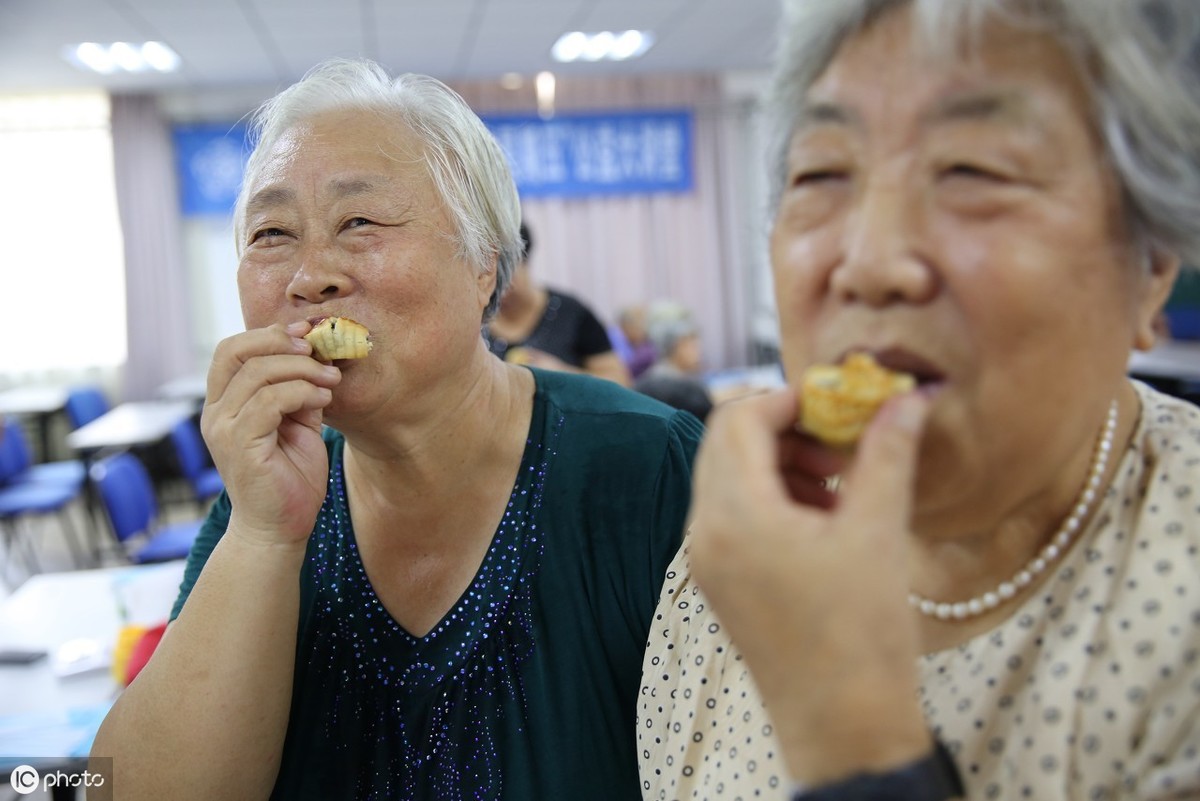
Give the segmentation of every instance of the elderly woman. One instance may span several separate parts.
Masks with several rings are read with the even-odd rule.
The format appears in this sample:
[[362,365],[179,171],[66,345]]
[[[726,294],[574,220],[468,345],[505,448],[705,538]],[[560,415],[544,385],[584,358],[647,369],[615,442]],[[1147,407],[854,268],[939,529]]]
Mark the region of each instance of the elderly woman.
[[[229,491],[215,505],[191,557],[175,619],[150,663],[118,700],[96,739],[93,754],[112,757],[122,799],[625,799],[638,797],[633,727],[642,653],[667,564],[678,546],[690,493],[690,464],[700,431],[694,420],[605,381],[507,365],[490,354],[480,333],[520,255],[518,197],[503,154],[484,126],[455,93],[430,77],[390,77],[368,62],[336,62],[317,69],[265,105],[256,118],[259,135],[236,211],[240,297],[248,330],[219,344],[210,370],[202,428]],[[325,317],[349,317],[370,329],[371,350],[364,358],[321,363],[303,335]]]
[[631,383],[630,372],[614,348],[606,329],[588,305],[573,295],[544,286],[533,279],[528,262],[533,250],[533,236],[527,224],[521,223],[520,232],[524,245],[523,257],[514,268],[511,281],[484,331],[490,350],[503,360],[542,368],[596,376],[627,386]]
[[1193,0],[796,0],[790,16],[771,110],[778,122],[775,216],[770,243],[786,373],[794,389],[806,368],[861,352],[916,378],[918,389],[886,403],[852,453],[827,448],[796,431],[798,392],[785,390],[718,409],[699,458],[689,545],[669,570],[645,665],[638,731],[644,798],[1007,799],[1196,798],[1200,784],[1200,410],[1126,378],[1130,350],[1151,347],[1153,321],[1183,260],[1200,258],[1200,10]]

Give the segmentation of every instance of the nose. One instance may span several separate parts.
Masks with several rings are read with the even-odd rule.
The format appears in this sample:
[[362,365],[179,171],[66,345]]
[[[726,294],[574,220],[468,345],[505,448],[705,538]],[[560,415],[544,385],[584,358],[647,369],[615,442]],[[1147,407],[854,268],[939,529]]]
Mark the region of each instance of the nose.
[[352,290],[353,280],[341,266],[338,260],[324,248],[317,245],[310,245],[301,249],[300,262],[287,287],[288,299],[316,304],[344,296]]
[[922,205],[920,199],[904,189],[902,182],[879,182],[863,187],[855,205],[848,211],[843,236],[842,256],[830,278],[831,290],[844,300],[878,307],[896,303],[924,303],[935,295],[939,280],[922,232]]

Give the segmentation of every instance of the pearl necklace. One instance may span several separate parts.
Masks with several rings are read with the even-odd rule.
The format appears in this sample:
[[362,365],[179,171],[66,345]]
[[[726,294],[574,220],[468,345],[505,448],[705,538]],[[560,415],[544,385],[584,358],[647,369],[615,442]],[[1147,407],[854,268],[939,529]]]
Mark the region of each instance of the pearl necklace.
[[1115,399],[1110,407],[1105,425],[1098,444],[1089,476],[1071,513],[1049,543],[1011,579],[1002,583],[995,589],[963,602],[951,603],[938,603],[910,591],[908,598],[909,604],[924,615],[942,620],[961,621],[984,613],[1013,598],[1026,587],[1065,551],[1089,514],[1099,492],[1113,445],[1118,415],[1118,406]]

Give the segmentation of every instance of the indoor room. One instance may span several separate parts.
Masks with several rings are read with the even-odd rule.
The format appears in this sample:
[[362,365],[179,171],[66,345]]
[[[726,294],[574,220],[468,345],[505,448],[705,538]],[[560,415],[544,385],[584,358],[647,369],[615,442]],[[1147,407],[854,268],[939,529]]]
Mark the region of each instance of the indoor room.
[[[574,770],[635,770],[597,744],[592,765],[547,766],[517,751],[515,714],[587,718],[599,731],[621,730],[627,720],[603,716],[609,689],[605,647],[640,661],[660,589],[684,535],[697,448],[715,412],[801,387],[787,339],[824,319],[796,270],[777,288],[782,263],[822,252],[816,238],[781,241],[775,213],[815,184],[847,186],[852,148],[823,147],[836,163],[778,184],[779,161],[798,157],[772,139],[769,90],[779,34],[789,23],[779,0],[57,0],[0,3],[0,272],[13,292],[0,362],[0,798],[112,798],[113,758],[94,758],[157,706],[115,707],[169,633],[185,641],[167,655],[180,687],[198,678],[183,655],[210,647],[216,663],[286,655],[287,668],[212,703],[196,725],[248,726],[238,702],[283,685],[261,718],[278,724],[274,751],[243,755],[271,778],[257,797],[306,798],[273,777],[300,763],[296,729],[338,737],[357,721],[369,746],[406,732],[359,798],[506,797]],[[1131,349],[1124,373],[1144,392],[1200,403],[1200,272],[1183,263],[1143,349]],[[479,695],[371,724],[351,686],[378,682],[398,694],[429,690],[454,672]],[[930,398],[947,379],[924,360],[879,349],[884,368],[913,374],[906,388]],[[440,734],[412,746],[408,726],[441,733],[461,724],[478,749],[447,764]],[[598,645],[550,653],[548,631],[596,622]],[[795,124],[865,130],[871,123],[817,102]],[[812,489],[831,508],[858,432]],[[466,646],[508,649],[478,675],[452,661]],[[396,636],[416,655],[401,669],[363,643]],[[582,530],[573,563],[552,544],[558,529]],[[561,684],[538,659],[544,651],[569,666],[577,684]],[[333,671],[291,686],[291,658]],[[358,745],[329,757],[328,773],[359,762]],[[524,765],[521,779],[496,792],[499,765]],[[817,226],[832,205],[777,218]],[[1093,496],[1106,464],[1081,457],[1070,465],[1093,470]],[[458,782],[475,794],[427,794]],[[1062,317],[1089,312],[1060,297]],[[799,432],[793,395],[785,429]],[[398,543],[388,526],[420,533]],[[1076,529],[1095,510],[1077,506]]]

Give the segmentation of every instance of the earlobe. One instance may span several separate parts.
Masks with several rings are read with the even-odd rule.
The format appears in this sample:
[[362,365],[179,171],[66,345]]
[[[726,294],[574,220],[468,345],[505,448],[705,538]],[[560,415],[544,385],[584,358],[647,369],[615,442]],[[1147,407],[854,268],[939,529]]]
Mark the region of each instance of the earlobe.
[[1134,347],[1139,350],[1149,350],[1153,348],[1158,338],[1158,330],[1157,321],[1176,281],[1180,268],[1180,260],[1175,255],[1156,249],[1150,258],[1150,265],[1143,279],[1141,296],[1137,310],[1137,322],[1135,331]]

